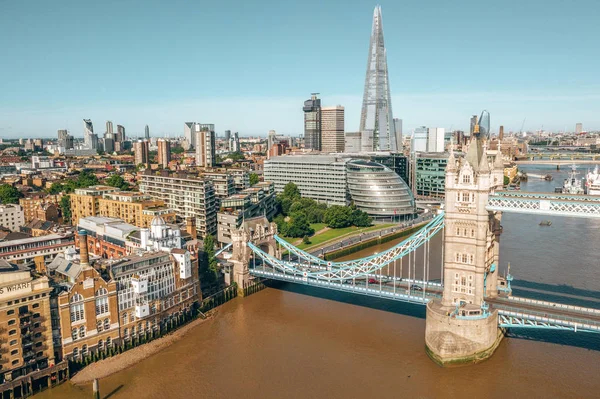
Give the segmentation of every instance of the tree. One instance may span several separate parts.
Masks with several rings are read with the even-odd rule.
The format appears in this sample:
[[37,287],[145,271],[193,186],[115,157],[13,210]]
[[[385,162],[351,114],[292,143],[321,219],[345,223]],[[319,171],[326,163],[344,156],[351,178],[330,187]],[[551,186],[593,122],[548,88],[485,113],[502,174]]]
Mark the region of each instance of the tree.
[[299,237],[310,236],[314,234],[314,229],[311,228],[306,216],[303,212],[297,212],[291,216],[291,221],[289,224],[287,231],[287,237]]
[[117,174],[113,174],[105,180],[105,184],[109,186],[118,188],[122,190],[126,190],[129,188],[129,184],[124,180],[122,176]]
[[215,255],[215,246],[214,239],[212,235],[206,235],[203,242],[204,254],[203,258],[199,261],[199,272],[201,280],[206,284],[210,285],[217,281],[217,261]]
[[60,206],[64,223],[70,223],[71,221],[71,205],[70,196],[66,195],[61,198],[60,202]]
[[259,183],[259,176],[255,173],[250,173],[249,178],[250,182],[250,186],[253,186]]
[[503,184],[505,185],[509,185],[510,184],[510,180],[508,176],[504,176],[503,180]]
[[97,185],[99,182],[96,176],[92,172],[85,170],[79,174],[79,175],[76,183],[78,188],[83,188],[95,185]]
[[0,187],[0,203],[7,204],[18,204],[20,199],[23,195],[19,190],[12,186],[8,184],[2,184]]
[[296,184],[292,182],[290,182],[285,185],[284,190],[282,194],[282,197],[287,198],[292,200],[301,198],[301,194]]
[[371,225],[372,221],[372,220],[366,212],[356,209],[355,208],[352,212],[352,223],[354,226],[361,227],[367,227]]
[[287,236],[287,232],[289,227],[288,223],[285,220],[284,216],[281,214],[274,218],[273,222],[275,222],[276,223],[279,234],[283,236]]
[[171,148],[171,153],[174,154],[180,154],[184,152],[185,150],[180,146],[175,146]]
[[323,221],[331,228],[343,228],[352,225],[352,214],[353,212],[351,208],[344,206],[335,205],[328,208],[325,212]]
[[307,245],[311,244],[311,242],[308,236],[305,235],[303,238],[302,242]]

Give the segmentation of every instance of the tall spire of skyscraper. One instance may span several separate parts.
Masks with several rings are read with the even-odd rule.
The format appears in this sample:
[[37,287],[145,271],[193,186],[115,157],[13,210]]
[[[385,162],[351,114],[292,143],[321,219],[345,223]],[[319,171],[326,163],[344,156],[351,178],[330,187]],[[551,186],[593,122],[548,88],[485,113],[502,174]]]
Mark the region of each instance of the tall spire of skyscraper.
[[362,151],[396,151],[397,147],[393,117],[388,74],[386,52],[384,44],[381,7],[377,6],[374,11],[364,91],[360,126]]

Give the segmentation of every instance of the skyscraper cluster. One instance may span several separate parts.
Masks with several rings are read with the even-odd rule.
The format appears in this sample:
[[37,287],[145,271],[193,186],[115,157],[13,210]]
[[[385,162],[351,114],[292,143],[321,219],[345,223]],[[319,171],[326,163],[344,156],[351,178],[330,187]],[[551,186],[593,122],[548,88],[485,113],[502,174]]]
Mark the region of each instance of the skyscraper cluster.
[[[325,152],[344,152],[344,107],[340,105],[331,107],[321,107],[321,101],[318,97],[318,93],[312,93],[310,99],[305,101],[303,109],[304,113],[304,142],[305,148]],[[269,146],[271,149],[272,142]]]

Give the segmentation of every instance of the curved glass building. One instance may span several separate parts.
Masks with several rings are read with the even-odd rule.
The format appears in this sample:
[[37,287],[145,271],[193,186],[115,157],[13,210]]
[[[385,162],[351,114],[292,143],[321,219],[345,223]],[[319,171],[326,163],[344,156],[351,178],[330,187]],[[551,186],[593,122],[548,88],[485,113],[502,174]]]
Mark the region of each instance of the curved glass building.
[[405,182],[391,169],[381,164],[366,160],[351,160],[346,164],[347,172],[347,183],[350,196],[357,208],[368,213],[373,219],[396,219],[411,216],[415,213],[415,201],[411,191]]

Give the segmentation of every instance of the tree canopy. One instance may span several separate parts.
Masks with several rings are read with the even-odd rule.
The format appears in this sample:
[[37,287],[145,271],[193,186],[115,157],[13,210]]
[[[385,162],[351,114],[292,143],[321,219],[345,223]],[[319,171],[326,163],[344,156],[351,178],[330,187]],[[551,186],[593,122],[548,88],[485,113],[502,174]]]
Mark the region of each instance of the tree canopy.
[[66,223],[70,223],[71,221],[72,214],[71,213],[71,205],[70,196],[66,195],[61,198],[60,203],[60,207],[62,212],[63,222]]
[[99,182],[97,178],[94,174],[89,171],[84,171],[79,174],[76,180],[68,180],[63,183],[54,183],[47,191],[51,194],[57,194],[61,192],[68,193],[72,193],[75,189],[80,188],[85,188],[93,185],[97,185]]
[[249,178],[250,182],[250,186],[253,186],[259,183],[259,176],[255,173],[250,173]]
[[215,244],[214,239],[212,235],[206,235],[203,242],[204,246],[203,247],[204,256],[199,260],[199,271],[200,279],[203,284],[208,285],[214,284],[217,280],[218,275],[217,266],[218,265],[215,254]]
[[117,174],[113,174],[105,180],[105,184],[109,186],[118,188],[121,190],[125,190],[129,189],[129,184],[124,180],[122,176]]
[[19,190],[12,186],[8,184],[2,184],[0,187],[0,203],[5,204],[18,204],[20,199],[23,195]]

